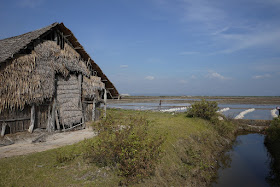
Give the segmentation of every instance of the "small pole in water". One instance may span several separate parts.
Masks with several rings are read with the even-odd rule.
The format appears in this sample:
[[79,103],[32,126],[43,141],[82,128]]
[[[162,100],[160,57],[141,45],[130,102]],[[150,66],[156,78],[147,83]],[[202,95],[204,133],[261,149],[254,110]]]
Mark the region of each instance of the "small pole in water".
[[280,107],[276,107],[276,108],[278,111],[278,117],[280,117]]

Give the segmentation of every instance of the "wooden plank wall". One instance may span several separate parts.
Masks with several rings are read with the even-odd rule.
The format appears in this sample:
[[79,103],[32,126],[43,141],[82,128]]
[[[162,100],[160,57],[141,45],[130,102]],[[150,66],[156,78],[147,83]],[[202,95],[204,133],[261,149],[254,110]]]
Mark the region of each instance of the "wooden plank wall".
[[[92,108],[93,102],[91,101],[84,101],[83,106],[83,107],[85,114],[85,121],[88,122],[93,120],[92,117]],[[102,112],[102,108],[100,104],[101,103],[96,103],[95,116],[95,120],[99,120],[101,117]]]
[[[0,116],[0,120],[14,120],[16,121],[9,121],[5,122],[7,124],[5,134],[12,133],[20,132],[24,131],[28,129],[30,124],[30,119],[31,107],[29,106],[24,106],[26,107],[22,110],[11,111],[7,110],[2,112]],[[2,124],[5,123],[1,121],[0,122],[0,129],[2,129]],[[25,119],[23,120],[16,120],[17,119]]]
[[46,129],[48,120],[48,112],[49,102],[48,104],[46,103],[47,104],[43,104],[39,106],[36,106],[35,109],[35,125],[34,129],[38,128],[45,129]]
[[93,121],[92,120],[92,103],[83,103],[84,114],[85,118],[85,122]]

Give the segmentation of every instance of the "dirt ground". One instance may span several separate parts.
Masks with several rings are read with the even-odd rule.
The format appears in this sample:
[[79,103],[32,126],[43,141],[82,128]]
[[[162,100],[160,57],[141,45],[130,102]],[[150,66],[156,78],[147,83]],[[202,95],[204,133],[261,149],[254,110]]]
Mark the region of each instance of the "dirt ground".
[[[42,132],[35,132],[31,134],[27,132],[22,132],[14,134],[10,136],[6,136],[0,140],[1,145],[0,150],[0,158],[10,157],[13,156],[24,155],[36,152],[40,152],[51,149],[57,148],[62,146],[69,145],[73,144],[85,139],[90,138],[97,134],[90,128],[86,128],[86,129],[74,131],[49,134]],[[11,145],[3,146],[5,144],[9,144],[12,143]]]

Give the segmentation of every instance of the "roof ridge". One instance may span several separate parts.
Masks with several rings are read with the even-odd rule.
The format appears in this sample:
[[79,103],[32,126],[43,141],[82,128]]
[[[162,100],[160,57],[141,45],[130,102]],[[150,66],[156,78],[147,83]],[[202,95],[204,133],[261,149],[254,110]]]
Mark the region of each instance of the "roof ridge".
[[15,38],[18,37],[22,37],[23,36],[31,33],[34,32],[45,29],[49,27],[53,27],[59,24],[58,22],[55,22],[47,26],[43,27],[42,28],[31,31],[18,35],[6,38],[2,39],[0,39],[0,41],[2,41]]

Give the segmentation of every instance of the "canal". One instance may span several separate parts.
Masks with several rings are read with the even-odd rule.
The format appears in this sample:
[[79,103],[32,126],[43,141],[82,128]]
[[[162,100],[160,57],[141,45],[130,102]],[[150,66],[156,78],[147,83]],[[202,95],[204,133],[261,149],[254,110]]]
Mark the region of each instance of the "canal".
[[271,174],[270,168],[271,158],[264,144],[265,135],[259,134],[244,134],[238,136],[231,150],[225,153],[225,155],[221,157],[221,159],[219,162],[221,167],[218,171],[218,178],[213,182],[212,186],[218,187],[223,186],[231,187],[252,186],[256,187],[260,186],[262,187],[266,186],[270,186],[268,179]]

